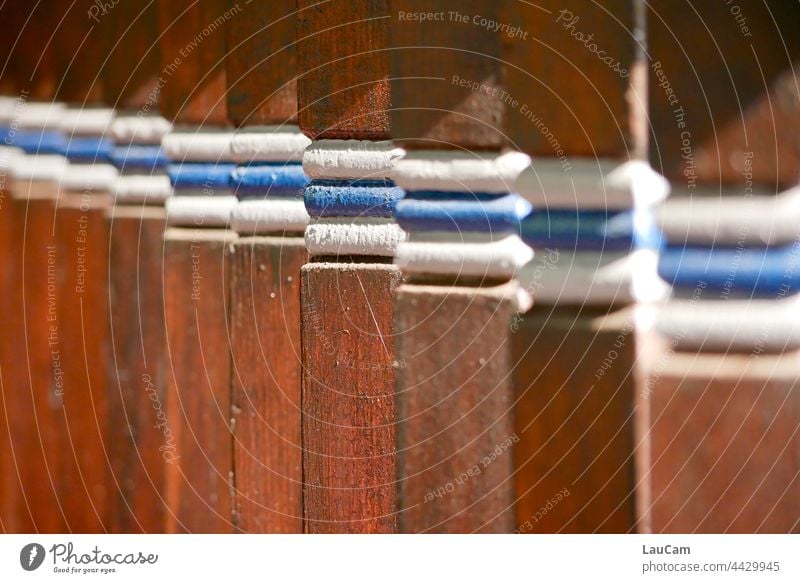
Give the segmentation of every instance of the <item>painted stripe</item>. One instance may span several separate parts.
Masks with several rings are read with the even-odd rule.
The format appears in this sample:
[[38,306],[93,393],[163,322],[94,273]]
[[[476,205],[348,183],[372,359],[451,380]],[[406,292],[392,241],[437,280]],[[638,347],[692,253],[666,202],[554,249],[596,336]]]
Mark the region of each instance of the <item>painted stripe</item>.
[[162,147],[165,155],[174,162],[202,162],[209,163],[232,162],[231,142],[234,134],[228,131],[195,130],[179,129],[165,136],[162,141]]
[[68,164],[66,160],[63,156],[50,154],[39,154],[37,155],[22,155],[12,159],[8,172],[13,179],[26,180],[59,181]]
[[268,162],[302,162],[304,149],[311,144],[311,140],[301,133],[297,126],[286,125],[282,126],[271,126],[255,127],[238,130],[234,135],[231,142],[232,159],[240,163],[259,161]]
[[168,198],[165,203],[168,224],[172,226],[210,228],[223,228],[229,225],[232,210],[236,206],[237,200],[235,196],[204,196],[173,196]]
[[390,141],[334,140],[319,140],[311,143],[306,149],[303,156],[303,164],[306,174],[313,179],[369,179],[374,180],[391,179],[395,166],[404,154],[404,150],[393,146]]
[[19,130],[10,134],[7,143],[15,146],[30,154],[56,154],[61,155],[65,148],[66,144],[66,139],[63,133],[56,131],[23,131]]
[[298,199],[271,198],[266,200],[247,200],[241,201],[233,208],[231,218],[231,228],[241,235],[255,235],[282,232],[303,233],[309,221],[309,216],[302,201]]
[[348,181],[326,180],[316,179],[304,191],[305,205],[309,215],[313,217],[378,217],[389,218],[394,216],[397,204],[404,194],[403,190],[395,186],[392,181],[382,180],[354,180]]
[[515,194],[498,195],[485,193],[454,193],[426,191],[422,192],[409,192],[397,207],[397,222],[405,231],[468,231],[519,234],[522,219],[531,212],[531,204]]
[[365,218],[320,218],[311,220],[305,231],[306,248],[311,256],[321,256],[360,255],[390,257],[394,255],[398,245],[405,237],[404,232],[391,219]]
[[13,124],[20,130],[38,132],[43,130],[54,131],[60,131],[60,125],[66,108],[65,104],[58,102],[34,102],[24,101],[21,99],[15,100],[16,104],[11,113]]
[[172,187],[168,176],[164,175],[120,175],[114,183],[111,191],[117,203],[126,204],[151,204],[162,205],[166,199],[172,195]]
[[160,145],[131,145],[127,146],[120,146],[113,148],[110,157],[112,161],[119,169],[132,170],[153,171],[157,169],[164,169],[168,164],[168,160],[161,149]]
[[116,168],[109,164],[95,163],[97,164],[81,164],[69,163],[65,167],[60,180],[60,185],[63,190],[74,192],[111,192],[118,177],[118,172]]
[[103,162],[111,160],[111,156],[114,146],[112,141],[108,139],[95,137],[73,137],[65,141],[64,147],[61,153],[66,156],[68,160],[78,162],[91,162],[98,161]]
[[172,124],[162,117],[154,115],[122,115],[116,116],[111,125],[111,136],[116,143],[122,145],[129,144],[160,145],[161,141],[172,130]]
[[301,164],[281,162],[282,163],[258,163],[247,166],[236,167],[231,174],[231,186],[241,198],[272,196],[292,196],[301,197],[304,189],[310,182],[304,172]]
[[230,176],[236,166],[232,164],[188,163],[181,164],[168,164],[167,171],[174,189],[204,189],[210,191],[222,189],[227,192],[230,188]]
[[110,108],[78,107],[67,107],[58,114],[59,120],[59,129],[63,132],[70,138],[77,136],[102,136],[108,134],[110,137],[111,126],[116,112]]

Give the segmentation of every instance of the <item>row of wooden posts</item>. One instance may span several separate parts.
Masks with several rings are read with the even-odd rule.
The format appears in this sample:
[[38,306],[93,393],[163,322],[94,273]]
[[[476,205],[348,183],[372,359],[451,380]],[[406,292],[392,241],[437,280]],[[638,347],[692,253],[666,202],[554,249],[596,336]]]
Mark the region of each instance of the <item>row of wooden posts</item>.
[[[0,90],[6,96],[0,212],[0,390],[0,526],[4,532],[359,532],[788,532],[800,529],[800,396],[796,353],[751,355],[678,350],[646,325],[653,310],[625,293],[598,303],[540,292],[537,277],[556,271],[560,249],[536,248],[529,278],[415,270],[421,259],[409,251],[406,264],[355,246],[341,253],[309,252],[302,231],[237,232],[211,208],[194,223],[175,219],[193,196],[174,203],[158,193],[166,175],[157,163],[150,196],[125,196],[103,170],[114,157],[82,159],[75,147],[113,136],[91,128],[105,114],[120,147],[134,134],[143,148],[174,140],[182,169],[171,185],[197,196],[208,178],[192,184],[191,165],[225,167],[252,162],[194,150],[197,136],[284,135],[295,126],[313,143],[358,139],[361,150],[403,148],[409,160],[473,158],[492,161],[508,150],[523,152],[561,178],[646,160],[671,183],[674,198],[703,187],[738,194],[751,183],[774,195],[796,185],[800,152],[796,139],[800,103],[791,65],[800,53],[797,5],[737,0],[746,23],[727,7],[660,0],[539,0],[436,0],[119,1],[60,0],[4,6]],[[66,131],[68,164],[45,144]],[[215,184],[212,197],[221,205],[231,194]],[[425,232],[410,230],[409,245],[424,241]],[[395,225],[383,214],[368,224]],[[382,189],[395,187],[378,169]],[[603,189],[575,198],[605,197]]]

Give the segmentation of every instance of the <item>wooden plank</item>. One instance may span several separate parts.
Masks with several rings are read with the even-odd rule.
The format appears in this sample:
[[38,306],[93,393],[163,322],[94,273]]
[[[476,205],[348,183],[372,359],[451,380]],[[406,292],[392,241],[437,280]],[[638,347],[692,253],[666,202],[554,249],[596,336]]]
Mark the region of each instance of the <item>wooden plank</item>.
[[231,364],[228,326],[229,247],[234,237],[228,231],[216,229],[181,229],[169,228],[164,237],[164,260],[165,310],[169,363],[167,390],[167,431],[175,437],[175,447],[169,450],[166,480],[166,496],[168,507],[167,532],[232,533],[232,461],[230,403]]
[[380,140],[389,138],[389,109],[391,103],[388,76],[389,67],[387,50],[389,39],[390,13],[388,0],[318,2],[314,0],[299,0],[297,16],[297,43],[299,122],[302,129],[310,138]]
[[301,411],[300,270],[307,258],[303,239],[283,237],[248,237],[236,241],[231,268],[231,339],[233,350],[232,408],[236,497],[234,520],[237,530],[243,532],[298,533],[303,532]]
[[54,17],[59,19],[58,32],[53,38],[54,48],[54,65],[57,76],[56,98],[61,101],[83,105],[102,104],[104,79],[101,73],[108,55],[107,38],[103,29],[109,25],[107,20],[90,18],[92,7],[97,5],[93,0],[59,0],[54,9]]
[[492,533],[512,532],[515,523],[512,478],[514,445],[517,441],[512,416],[511,347],[507,332],[513,309],[507,295],[515,286],[480,289],[406,285],[399,289],[395,311],[398,407],[398,484],[400,492],[399,522],[401,532]]
[[241,9],[238,4],[231,6],[226,0],[208,0],[184,1],[158,0],[159,43],[162,73],[165,82],[160,92],[160,112],[166,117],[178,123],[194,125],[227,125],[225,53],[226,55],[226,27],[233,16]]
[[[391,316],[395,290],[400,280],[399,271],[393,265],[373,263],[366,264],[310,263],[302,268],[301,304],[302,318],[304,490],[305,530],[310,533],[390,533],[396,531],[395,416],[394,351],[391,341]],[[370,309],[358,308],[365,303]]]
[[0,83],[8,93],[14,96],[23,95],[25,99],[38,100],[52,100],[56,90],[58,79],[56,64],[57,45],[54,35],[61,27],[59,26],[60,16],[58,8],[59,4],[47,5],[38,2],[34,6],[18,3],[7,3],[2,6],[0,13],[9,33],[4,35],[2,63],[0,67],[3,73]]
[[126,533],[164,533],[166,514],[164,478],[171,448],[175,446],[175,436],[168,431],[166,414],[167,352],[162,272],[163,234],[166,222],[165,210],[159,207],[140,207],[132,206],[115,206],[109,219],[109,256],[113,268],[109,273],[110,322],[113,353],[113,370],[109,394],[109,457],[115,483],[110,502],[110,531]]

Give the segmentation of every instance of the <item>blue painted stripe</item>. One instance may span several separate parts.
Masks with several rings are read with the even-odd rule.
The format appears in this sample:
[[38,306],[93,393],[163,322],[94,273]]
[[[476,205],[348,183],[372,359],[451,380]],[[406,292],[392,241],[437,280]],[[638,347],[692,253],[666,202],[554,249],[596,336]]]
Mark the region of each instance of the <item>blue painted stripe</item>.
[[151,170],[165,168],[169,162],[159,146],[131,145],[130,146],[114,147],[111,153],[111,160],[118,168],[131,169]]
[[662,245],[662,236],[654,215],[650,209],[620,211],[581,211],[569,209],[544,209],[540,211],[535,210],[522,222],[522,238],[530,245],[537,248],[555,248],[585,250],[606,250],[659,249]]
[[27,153],[32,154],[63,154],[66,142],[66,138],[63,133],[55,131],[18,131],[14,132],[12,130],[9,136],[11,144],[20,148]]
[[275,196],[302,196],[303,189],[309,184],[310,180],[305,174],[301,163],[264,163],[236,167],[231,174],[231,184],[240,198],[248,198],[263,197],[268,195]]
[[397,204],[397,222],[406,231],[428,231],[519,232],[522,219],[530,213],[532,208],[529,202],[518,195],[513,193],[502,195],[479,193],[460,193],[417,191],[407,193],[405,198]]
[[800,289],[800,250],[794,246],[775,248],[717,248],[669,246],[660,253],[658,270],[660,277],[677,288],[694,288],[701,284],[712,290],[725,291],[738,296],[761,296],[772,297],[797,293]]
[[203,189],[230,188],[230,178],[232,171],[236,168],[236,164],[190,163],[169,164],[167,170],[173,187],[177,189]]
[[404,193],[403,189],[396,187],[392,181],[380,180],[354,180],[344,181],[322,180],[315,180],[305,189],[304,196],[306,209],[310,217],[394,217],[398,201],[403,198]]
[[107,139],[94,137],[72,137],[65,141],[64,147],[61,153],[70,161],[81,162],[110,161],[114,143]]

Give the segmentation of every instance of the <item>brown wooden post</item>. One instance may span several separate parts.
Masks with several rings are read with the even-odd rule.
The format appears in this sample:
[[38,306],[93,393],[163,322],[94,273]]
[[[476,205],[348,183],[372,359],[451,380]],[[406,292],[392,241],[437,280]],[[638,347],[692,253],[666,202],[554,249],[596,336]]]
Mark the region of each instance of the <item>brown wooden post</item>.
[[484,24],[500,21],[505,2],[439,2],[433,14],[429,4],[415,0],[392,1],[392,136],[408,151],[395,173],[397,183],[406,191],[396,214],[409,239],[399,245],[397,260],[409,281],[400,287],[395,310],[395,343],[397,368],[398,518],[401,532],[501,533],[514,531],[513,450],[518,439],[512,422],[513,395],[510,326],[521,299],[514,273],[532,257],[532,252],[519,238],[519,222],[530,208],[511,191],[515,178],[530,162],[523,153],[502,151],[508,144],[503,128],[509,108],[503,97],[502,35]]
[[301,309],[304,512],[306,533],[386,533],[396,531],[395,401],[394,396],[395,372],[391,338],[393,294],[401,276],[391,261],[400,232],[392,217],[397,191],[388,179],[398,154],[389,143],[389,59],[386,51],[390,24],[389,0],[365,2],[340,0],[324,3],[301,0],[297,12],[298,104],[300,129],[313,140],[304,157],[304,170],[313,180],[304,197],[312,220],[306,230],[306,243],[312,261],[302,268]]
[[110,503],[110,531],[121,533],[164,533],[166,511],[164,479],[170,448],[174,446],[175,436],[168,433],[166,420],[167,352],[163,288],[163,234],[166,222],[164,202],[171,189],[160,147],[161,138],[170,130],[170,123],[158,115],[159,83],[164,81],[156,38],[158,28],[156,4],[119,3],[106,14],[96,16],[107,20],[108,63],[103,72],[104,99],[118,110],[110,131],[115,145],[111,157],[120,174],[113,186],[114,204],[108,212],[110,270],[109,275],[110,324],[113,374],[109,394],[109,455],[115,483]]
[[308,259],[302,235],[308,220],[301,193],[307,181],[301,166],[303,149],[311,142],[297,128],[297,99],[295,43],[295,0],[246,5],[231,21],[228,31],[228,53],[226,59],[228,82],[227,104],[230,121],[239,127],[231,145],[239,163],[233,183],[239,201],[232,213],[232,228],[239,234],[231,260],[231,338],[233,354],[232,405],[234,468],[234,523],[237,531],[255,533],[303,533],[303,491],[301,421],[300,269]]
[[233,478],[230,387],[231,365],[228,325],[228,287],[231,244],[236,235],[227,229],[230,213],[235,201],[227,180],[233,167],[230,150],[231,133],[227,118],[225,57],[226,53],[226,28],[242,7],[220,0],[201,0],[197,2],[158,1],[161,62],[163,81],[158,100],[162,114],[176,125],[162,143],[165,155],[172,161],[168,171],[175,190],[167,202],[168,229],[164,240],[164,305],[167,329],[168,372],[165,434],[174,437],[167,451],[167,532],[222,533],[232,532]]
[[747,0],[720,11],[698,4],[685,13],[683,3],[649,2],[651,115],[653,126],[652,162],[671,180],[674,195],[661,217],[667,243],[659,270],[673,285],[672,297],[658,318],[656,328],[659,351],[648,371],[646,399],[650,453],[642,462],[649,495],[640,510],[641,523],[651,532],[752,533],[800,532],[800,431],[797,321],[798,229],[796,216],[800,151],[796,138],[800,119],[800,106],[795,73],[800,52],[796,29],[800,13],[796,4],[769,5]]
[[521,282],[534,295],[535,307],[513,325],[516,394],[515,423],[520,442],[516,450],[517,532],[628,532],[636,528],[636,470],[633,455],[644,446],[635,432],[642,371],[644,313],[637,301],[657,299],[663,291],[655,274],[657,231],[653,226],[653,207],[669,193],[666,183],[645,163],[647,140],[645,34],[644,1],[618,0],[601,4],[585,0],[536,4],[511,3],[507,19],[521,28],[507,39],[508,89],[512,105],[507,125],[511,142],[533,157],[532,167],[519,178],[518,191],[534,204],[534,213],[523,223],[523,237],[538,253],[521,275]]

